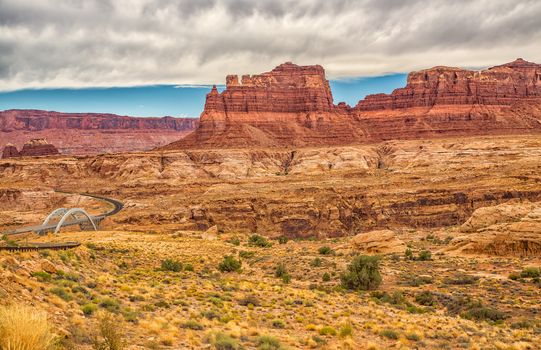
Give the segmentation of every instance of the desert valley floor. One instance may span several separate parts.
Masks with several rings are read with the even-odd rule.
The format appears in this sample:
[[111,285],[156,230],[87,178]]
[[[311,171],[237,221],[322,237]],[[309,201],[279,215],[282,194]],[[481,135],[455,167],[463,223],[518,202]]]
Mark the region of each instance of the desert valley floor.
[[[541,341],[541,285],[539,281],[541,212],[541,135],[526,135],[383,142],[356,146],[280,149],[271,148],[164,151],[111,155],[8,159],[0,161],[0,228],[7,229],[39,223],[55,208],[79,206],[93,213],[106,212],[106,204],[76,194],[91,193],[121,200],[126,207],[118,214],[104,221],[99,232],[64,230],[58,235],[19,237],[20,241],[81,241],[81,247],[68,251],[0,252],[0,297],[46,310],[65,348],[92,349],[98,314],[106,309],[118,317],[118,327],[125,333],[129,349],[422,349],[537,349]],[[354,292],[340,288],[340,276],[355,254],[381,254],[383,284],[376,291]],[[233,256],[241,262],[241,271],[229,272],[219,268],[225,256]],[[373,231],[372,241],[360,243],[357,234]]]

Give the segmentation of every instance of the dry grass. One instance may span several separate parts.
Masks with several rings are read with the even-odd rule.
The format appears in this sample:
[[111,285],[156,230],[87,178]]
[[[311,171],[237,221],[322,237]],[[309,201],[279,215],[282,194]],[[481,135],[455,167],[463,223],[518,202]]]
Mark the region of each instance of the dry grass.
[[13,305],[0,307],[0,349],[5,350],[44,350],[51,349],[55,342],[55,336],[52,332],[45,313],[37,310],[33,308],[21,305]]

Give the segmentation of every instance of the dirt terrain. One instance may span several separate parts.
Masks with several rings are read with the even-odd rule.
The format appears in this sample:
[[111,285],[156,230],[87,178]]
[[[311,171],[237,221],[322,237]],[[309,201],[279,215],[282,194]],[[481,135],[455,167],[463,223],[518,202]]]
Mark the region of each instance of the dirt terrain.
[[[386,349],[536,349],[541,339],[540,307],[541,287],[535,273],[541,265],[540,244],[541,136],[530,135],[385,142],[358,146],[320,148],[193,150],[92,156],[8,159],[0,161],[0,229],[39,223],[54,208],[80,206],[95,214],[106,210],[102,203],[76,195],[61,194],[53,190],[95,193],[123,201],[125,210],[103,222],[100,232],[62,232],[60,236],[24,236],[20,241],[81,241],[81,247],[68,251],[0,252],[0,294],[5,301],[27,304],[46,311],[56,333],[62,337],[62,348],[91,349],[100,313],[107,311],[118,316],[118,329],[125,337],[129,349],[218,349],[225,336],[235,349]],[[356,254],[380,254],[382,284],[374,291],[356,292],[341,288],[340,276]],[[220,271],[220,264],[227,255],[242,261],[240,272]],[[283,273],[276,277],[279,264],[287,271]],[[255,233],[267,239],[252,238]]]

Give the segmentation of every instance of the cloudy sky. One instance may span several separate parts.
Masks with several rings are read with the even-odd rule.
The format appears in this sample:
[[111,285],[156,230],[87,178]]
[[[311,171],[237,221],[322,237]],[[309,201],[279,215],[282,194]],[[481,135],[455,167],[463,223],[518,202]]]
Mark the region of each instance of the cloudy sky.
[[510,61],[518,57],[541,63],[541,0],[212,0],[0,0],[0,91],[28,88],[128,86],[163,84],[199,84],[222,83],[226,74],[233,73],[243,74],[267,71],[286,60],[300,64],[323,64],[330,79],[385,75],[441,65],[481,68]]

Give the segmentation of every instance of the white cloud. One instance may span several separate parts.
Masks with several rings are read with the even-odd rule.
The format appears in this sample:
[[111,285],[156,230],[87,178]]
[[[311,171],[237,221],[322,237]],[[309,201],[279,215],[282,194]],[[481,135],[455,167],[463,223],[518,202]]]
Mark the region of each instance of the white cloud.
[[541,3],[537,0],[431,0],[211,0],[0,0],[0,90],[33,87],[68,87],[159,84],[223,84],[225,75],[230,73],[247,74],[267,71],[286,60],[302,64],[323,64],[331,78],[403,72],[439,65],[482,67],[508,62],[518,57],[541,62]]

